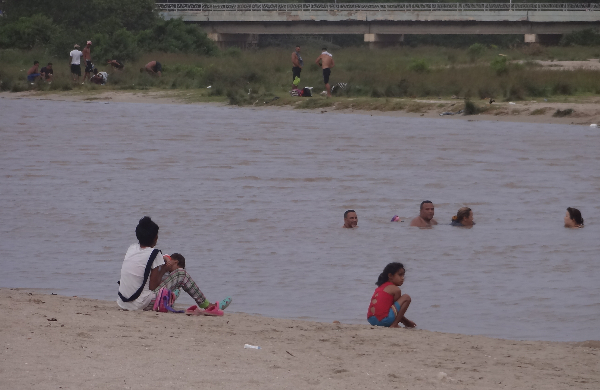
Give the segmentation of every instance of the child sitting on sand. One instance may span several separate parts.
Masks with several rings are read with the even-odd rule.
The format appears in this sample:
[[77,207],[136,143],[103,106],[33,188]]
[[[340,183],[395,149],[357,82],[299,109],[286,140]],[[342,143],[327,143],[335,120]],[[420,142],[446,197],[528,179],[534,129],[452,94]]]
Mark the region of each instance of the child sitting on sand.
[[388,264],[378,278],[376,285],[378,286],[373,295],[368,310],[367,318],[369,323],[374,326],[381,326],[394,328],[398,328],[400,322],[408,328],[413,328],[417,325],[404,316],[412,300],[408,294],[402,295],[400,288],[404,281],[405,270],[403,264],[396,262]]
[[[117,303],[123,310],[153,310],[154,305],[157,295],[163,287],[173,291],[181,289],[188,293],[198,304],[194,307],[199,311],[204,308],[207,315],[222,315],[222,311],[231,303],[231,298],[227,298],[216,304],[211,304],[185,269],[185,259],[182,255],[165,256],[158,250],[153,249],[157,245],[159,226],[147,216],[140,220],[136,229],[136,236],[139,242],[130,246],[126,254],[122,265],[120,283]],[[163,277],[168,271],[169,275],[163,280]]]

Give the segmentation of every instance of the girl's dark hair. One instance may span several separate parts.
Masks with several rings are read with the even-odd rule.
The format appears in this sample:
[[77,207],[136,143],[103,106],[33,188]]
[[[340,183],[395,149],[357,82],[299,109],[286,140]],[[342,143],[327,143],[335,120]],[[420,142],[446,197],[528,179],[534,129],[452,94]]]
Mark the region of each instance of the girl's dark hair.
[[377,286],[380,286],[389,281],[389,279],[388,275],[391,274],[396,274],[400,269],[404,269],[404,267],[402,263],[394,262],[387,264],[382,273],[380,274],[376,283]]
[[582,217],[581,213],[578,209],[569,207],[568,206],[567,210],[571,219],[574,220],[577,225],[584,225],[584,220]]
[[179,267],[185,269],[185,260],[184,256],[178,253],[174,253],[170,255],[172,259],[176,260],[178,263]]
[[136,236],[141,246],[148,247],[154,243],[154,239],[157,237],[159,229],[158,225],[152,221],[150,217],[146,216],[140,219],[135,231],[136,232]]

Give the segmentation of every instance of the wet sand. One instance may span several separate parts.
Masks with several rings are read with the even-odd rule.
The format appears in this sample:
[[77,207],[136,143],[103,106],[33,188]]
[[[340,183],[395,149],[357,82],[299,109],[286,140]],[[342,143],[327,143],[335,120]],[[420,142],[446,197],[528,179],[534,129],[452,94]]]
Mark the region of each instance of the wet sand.
[[[313,112],[320,112],[324,114],[335,112],[397,117],[405,117],[442,118],[446,120],[490,121],[585,125],[600,124],[600,109],[598,104],[600,99],[588,98],[574,98],[572,102],[547,102],[540,98],[540,102],[536,100],[512,102],[494,102],[492,106],[488,107],[487,100],[475,100],[476,105],[489,109],[482,114],[465,116],[461,114],[456,115],[440,116],[443,112],[456,112],[463,108],[464,104],[462,99],[436,99],[432,100],[416,99],[402,99],[410,104],[418,106],[414,113],[406,110],[396,111],[382,111],[354,109],[336,109],[336,106],[302,111]],[[80,90],[61,93],[52,93],[33,91],[28,91],[15,93],[9,92],[0,92],[0,99],[30,99],[77,102],[86,101],[103,101],[113,103],[191,104],[196,106],[209,105],[224,106],[224,103],[190,102],[185,95],[178,92],[160,91],[125,92],[121,91],[91,92]],[[293,105],[276,106],[270,105],[250,106],[254,109],[274,110],[290,110],[295,109]],[[565,117],[552,117],[556,110],[573,109],[573,113]],[[297,104],[302,101],[298,99]]]
[[[242,314],[227,314],[223,317],[189,317],[183,314],[120,311],[115,302],[50,295],[28,290],[0,289],[0,346],[2,350],[0,372],[0,389],[138,389],[161,388],[194,389],[357,389],[361,388],[424,389],[597,389],[600,385],[600,341],[574,343],[506,340],[418,330],[374,328],[368,325],[350,325],[278,319]],[[261,350],[243,349],[245,343],[261,346]]]

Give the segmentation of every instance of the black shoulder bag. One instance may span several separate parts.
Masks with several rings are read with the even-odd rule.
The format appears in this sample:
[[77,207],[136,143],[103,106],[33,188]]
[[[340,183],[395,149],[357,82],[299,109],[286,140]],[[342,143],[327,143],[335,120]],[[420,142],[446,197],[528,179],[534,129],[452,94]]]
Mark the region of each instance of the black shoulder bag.
[[[154,249],[151,254],[145,269],[143,282],[139,289],[129,298],[125,298],[119,290],[118,295],[123,302],[128,302],[136,300],[142,292],[146,284],[150,274],[152,265],[157,255],[161,251],[157,249]],[[120,281],[119,284],[120,286]]]

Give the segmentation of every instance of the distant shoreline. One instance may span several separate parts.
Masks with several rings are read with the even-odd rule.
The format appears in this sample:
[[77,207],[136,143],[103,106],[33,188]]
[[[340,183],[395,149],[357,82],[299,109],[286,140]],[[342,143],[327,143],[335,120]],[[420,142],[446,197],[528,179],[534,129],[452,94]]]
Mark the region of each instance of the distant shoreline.
[[[494,102],[491,106],[485,101],[474,101],[479,108],[486,109],[481,114],[471,115],[460,114],[440,116],[443,112],[456,112],[464,108],[464,99],[427,99],[343,98],[333,98],[329,100],[319,96],[311,98],[290,98],[286,96],[279,100],[250,106],[240,106],[240,108],[267,109],[298,109],[320,112],[324,114],[339,113],[351,113],[365,115],[378,115],[396,117],[410,117],[441,118],[445,120],[491,121],[580,125],[587,126],[593,123],[600,124],[600,112],[597,99],[589,98],[574,98],[568,102],[550,102],[540,101]],[[83,102],[88,101],[101,101],[111,103],[172,104],[193,104],[198,105],[207,104],[234,107],[222,101],[202,99],[186,91],[170,91],[158,90],[135,92],[116,91],[112,90],[96,91],[73,90],[65,92],[26,91],[22,92],[0,92],[0,98]],[[569,110],[573,110],[572,114],[562,117],[553,116],[557,110]],[[394,110],[394,105],[404,108]],[[305,104],[310,100],[310,104]]]

